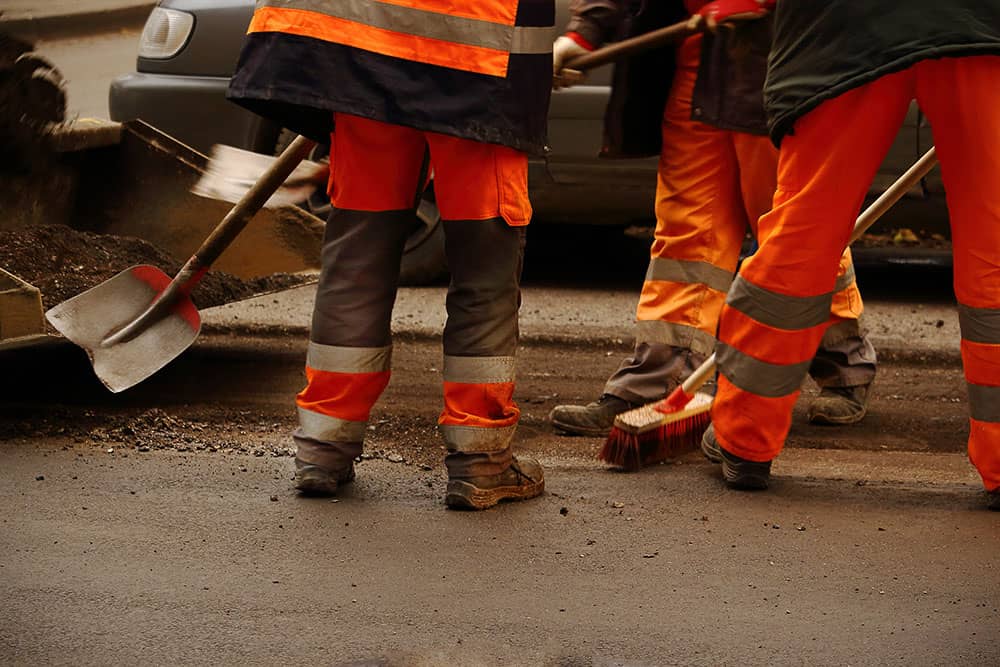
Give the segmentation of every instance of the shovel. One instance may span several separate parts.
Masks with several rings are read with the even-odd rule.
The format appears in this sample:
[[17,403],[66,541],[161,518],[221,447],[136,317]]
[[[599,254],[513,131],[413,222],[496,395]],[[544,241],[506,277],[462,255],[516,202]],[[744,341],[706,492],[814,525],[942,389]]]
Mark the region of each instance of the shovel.
[[137,264],[98,285],[48,310],[45,315],[51,325],[65,337],[87,351],[99,380],[113,392],[120,392],[144,380],[182,353],[199,335],[201,324],[199,312],[189,296],[211,265],[232,242],[314,147],[313,141],[299,135],[281,154],[239,200],[173,279],[157,267]]

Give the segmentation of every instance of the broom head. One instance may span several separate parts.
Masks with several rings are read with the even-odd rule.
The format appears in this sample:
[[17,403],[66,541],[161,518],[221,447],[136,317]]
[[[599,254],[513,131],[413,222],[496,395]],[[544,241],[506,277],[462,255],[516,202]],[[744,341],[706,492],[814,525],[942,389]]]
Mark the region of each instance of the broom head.
[[616,417],[614,425],[598,458],[611,465],[631,471],[677,457],[697,448],[703,434],[710,422],[710,410],[713,396],[702,393],[696,393],[686,400],[672,394],[663,400],[624,412]]

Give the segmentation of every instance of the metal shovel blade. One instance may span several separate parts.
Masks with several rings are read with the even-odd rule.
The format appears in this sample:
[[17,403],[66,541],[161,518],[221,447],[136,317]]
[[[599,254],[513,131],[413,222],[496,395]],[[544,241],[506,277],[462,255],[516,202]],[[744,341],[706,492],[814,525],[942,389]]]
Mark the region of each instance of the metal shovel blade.
[[149,377],[187,349],[199,334],[201,323],[197,308],[187,295],[179,295],[169,312],[133,337],[124,341],[107,344],[108,337],[140,316],[155,300],[171,282],[171,277],[158,268],[148,265],[135,265],[100,284],[48,310],[45,317],[63,336],[83,348],[90,358],[95,372],[104,385],[113,392],[120,392]]

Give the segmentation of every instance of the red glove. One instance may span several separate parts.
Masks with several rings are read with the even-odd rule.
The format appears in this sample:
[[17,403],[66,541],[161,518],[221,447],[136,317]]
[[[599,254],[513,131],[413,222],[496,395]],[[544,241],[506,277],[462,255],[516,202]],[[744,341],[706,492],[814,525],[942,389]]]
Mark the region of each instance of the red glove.
[[704,5],[697,11],[697,15],[705,18],[710,28],[715,26],[714,24],[728,20],[741,20],[758,18],[765,15],[774,8],[777,0],[715,0]]

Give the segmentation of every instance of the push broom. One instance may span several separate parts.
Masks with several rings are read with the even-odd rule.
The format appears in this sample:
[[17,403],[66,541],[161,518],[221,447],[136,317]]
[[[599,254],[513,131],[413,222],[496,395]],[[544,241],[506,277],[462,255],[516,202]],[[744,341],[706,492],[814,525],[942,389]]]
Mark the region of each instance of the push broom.
[[[617,416],[606,442],[599,455],[600,460],[630,471],[676,457],[696,448],[710,421],[711,396],[696,392],[715,372],[716,356],[713,352],[680,386],[662,400],[624,412]],[[863,212],[856,222],[848,246],[863,234],[912,187],[918,183],[937,163],[935,149],[932,147]]]

